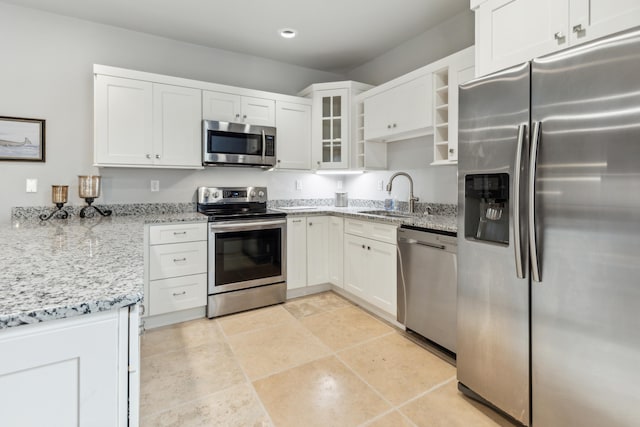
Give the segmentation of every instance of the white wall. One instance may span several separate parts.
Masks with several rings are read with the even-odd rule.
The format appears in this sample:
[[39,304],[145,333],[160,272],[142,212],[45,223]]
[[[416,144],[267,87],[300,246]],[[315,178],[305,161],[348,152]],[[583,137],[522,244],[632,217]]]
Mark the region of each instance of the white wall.
[[474,15],[470,9],[464,11],[435,27],[379,56],[371,61],[353,69],[346,74],[349,79],[360,81],[375,85],[381,84],[468,47],[474,44]]
[[[191,201],[196,185],[237,184],[269,185],[271,199],[311,194],[313,186],[318,194],[334,194],[334,181],[313,176],[300,178],[305,181],[302,191],[295,191],[293,181],[301,174],[271,173],[249,169],[212,168],[201,171],[191,171],[93,168],[92,164],[93,124],[93,90],[92,67],[95,63],[269,91],[293,94],[311,83],[345,79],[344,76],[313,70],[260,58],[185,43],[0,3],[0,39],[2,43],[2,62],[0,66],[0,115],[46,119],[46,163],[0,162],[0,223],[8,223],[11,206],[34,206],[51,204],[50,184],[70,184],[70,203],[81,204],[77,195],[77,174],[100,173],[104,178],[103,196],[97,201],[106,203],[163,201],[170,202]],[[25,178],[38,178],[38,193],[25,193]],[[161,190],[158,194],[149,192],[150,178],[160,180]]]
[[[382,200],[392,197],[402,201],[408,201],[409,189],[409,182],[406,178],[401,176],[394,179],[391,197],[385,189],[391,175],[397,171],[407,172],[412,178],[414,183],[414,195],[420,198],[419,202],[457,204],[457,166],[429,166],[433,159],[433,135],[409,140],[393,142],[388,144],[388,171],[367,172],[361,175],[349,177],[345,188],[351,198]],[[378,190],[379,181],[383,181],[382,190]]]

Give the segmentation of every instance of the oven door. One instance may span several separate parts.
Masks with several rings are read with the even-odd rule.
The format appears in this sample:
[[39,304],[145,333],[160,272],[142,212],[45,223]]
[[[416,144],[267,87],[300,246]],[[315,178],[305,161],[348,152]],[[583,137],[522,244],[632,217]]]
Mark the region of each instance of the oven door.
[[209,227],[208,294],[214,294],[283,282],[286,280],[286,220],[280,218],[276,220],[247,220],[211,223]]

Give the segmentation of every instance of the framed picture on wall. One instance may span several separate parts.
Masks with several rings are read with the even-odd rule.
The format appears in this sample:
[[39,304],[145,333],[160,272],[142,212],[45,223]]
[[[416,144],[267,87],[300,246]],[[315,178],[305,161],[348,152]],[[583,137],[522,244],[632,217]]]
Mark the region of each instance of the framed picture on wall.
[[0,116],[0,161],[20,161],[45,162],[45,120],[22,118]]

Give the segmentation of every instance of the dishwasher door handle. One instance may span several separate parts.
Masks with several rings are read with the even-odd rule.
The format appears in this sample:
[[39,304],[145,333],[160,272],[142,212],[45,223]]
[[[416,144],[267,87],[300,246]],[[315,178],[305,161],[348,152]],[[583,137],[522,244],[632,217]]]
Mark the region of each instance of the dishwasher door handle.
[[416,244],[442,250],[444,250],[447,248],[443,245],[433,244],[431,243],[419,241],[415,239],[399,238],[399,242],[401,242],[411,244]]

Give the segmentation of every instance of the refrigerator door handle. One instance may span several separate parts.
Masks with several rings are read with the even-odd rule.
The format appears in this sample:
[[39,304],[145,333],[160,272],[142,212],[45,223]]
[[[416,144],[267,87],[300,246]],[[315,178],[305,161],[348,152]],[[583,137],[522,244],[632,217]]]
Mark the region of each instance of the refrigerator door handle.
[[517,278],[521,279],[525,278],[524,274],[522,254],[521,233],[520,213],[521,187],[521,172],[523,149],[524,141],[524,137],[527,126],[523,124],[518,126],[518,135],[514,173],[514,216],[513,220],[514,228],[514,246],[516,270],[516,274]]
[[541,126],[541,122],[534,122],[533,129],[529,170],[529,190],[528,194],[529,198],[528,209],[528,223],[531,266],[531,276],[534,281],[541,282],[540,268],[539,263],[537,247],[536,232],[535,202],[536,190],[535,186],[538,150],[540,141]]

